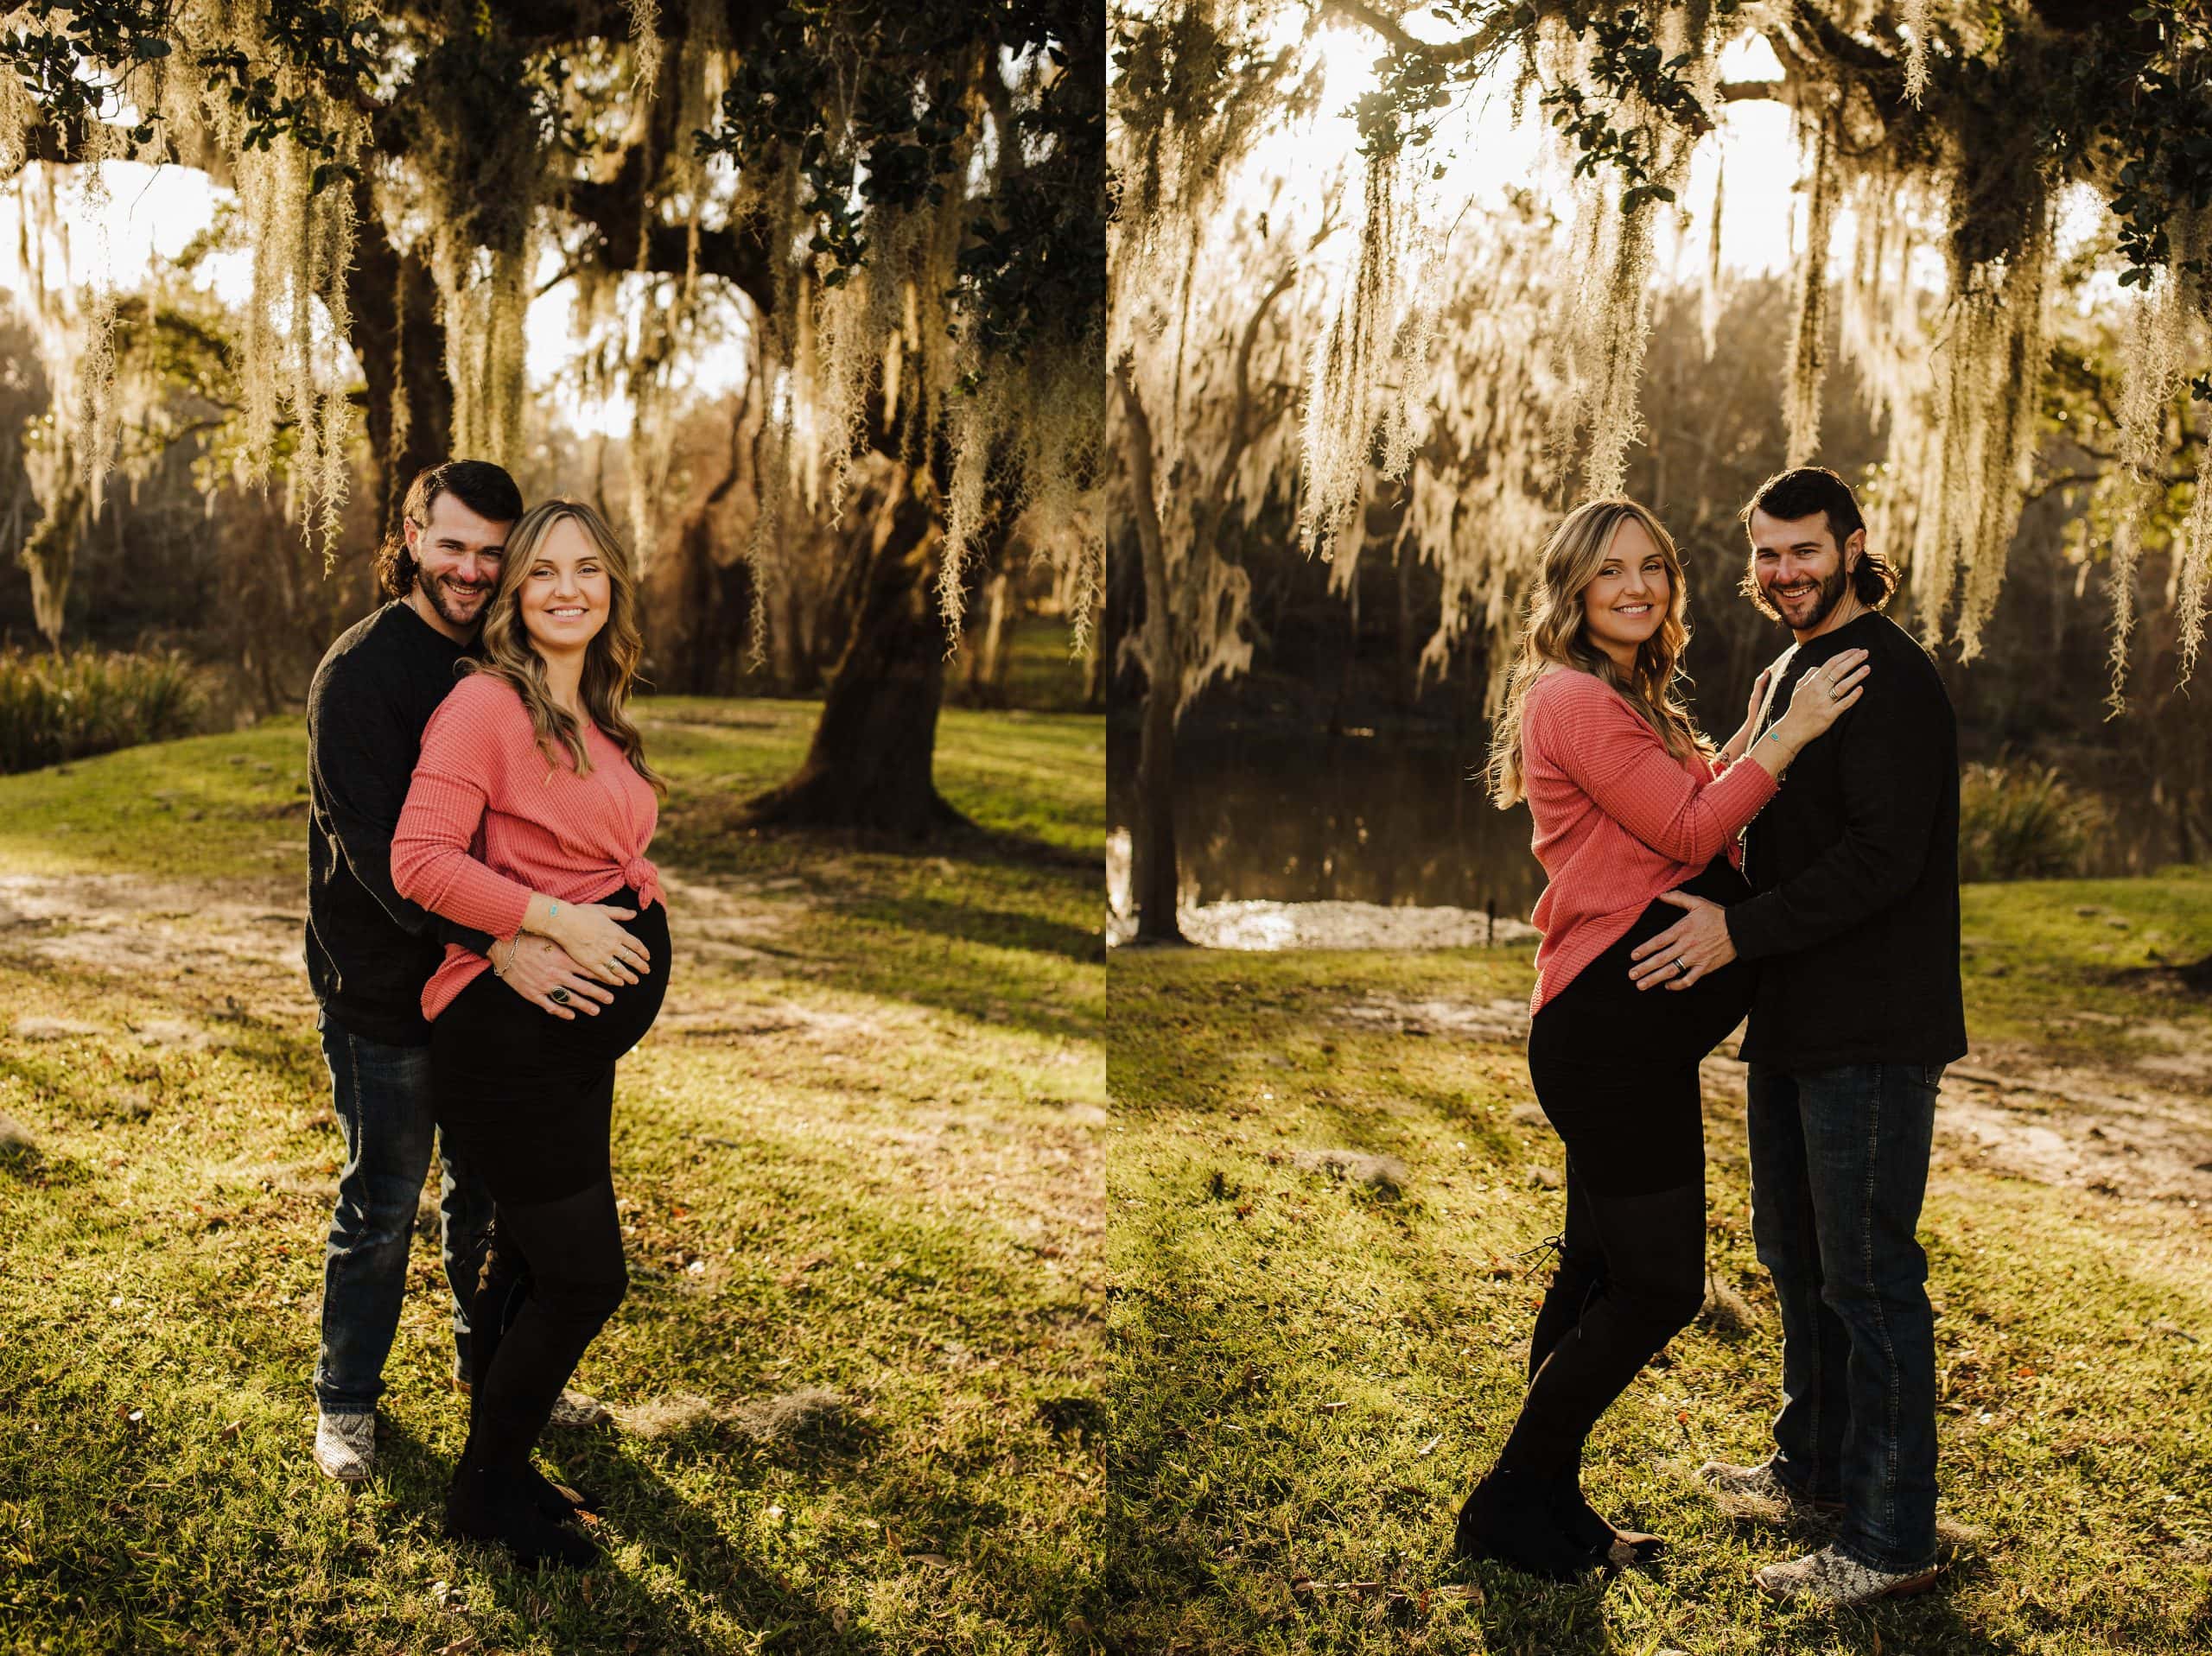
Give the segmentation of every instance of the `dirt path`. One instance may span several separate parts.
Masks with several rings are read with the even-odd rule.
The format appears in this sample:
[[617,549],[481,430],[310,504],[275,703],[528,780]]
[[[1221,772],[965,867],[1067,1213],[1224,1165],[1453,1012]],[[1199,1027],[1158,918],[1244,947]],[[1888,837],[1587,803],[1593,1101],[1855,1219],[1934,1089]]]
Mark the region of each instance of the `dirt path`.
[[[315,1012],[302,959],[303,891],[297,878],[255,877],[214,884],[125,874],[0,877],[0,949],[16,957],[112,975],[139,983],[145,1018],[130,1025],[143,1036],[149,1025],[177,1025],[186,1044],[206,1044],[208,1037],[174,1015],[180,1002],[225,997],[233,1007],[273,1020],[299,1020],[312,1029]],[[38,1039],[42,1032],[38,1020],[19,1021],[14,1031],[22,1038]]]
[[[125,875],[0,876],[0,958],[88,972],[116,980],[128,1007],[99,1023],[76,1018],[0,1013],[0,1036],[35,1044],[113,1032],[115,1024],[146,1048],[225,1049],[238,1041],[238,1018],[312,1031],[316,1011],[302,962],[303,892],[297,879],[270,877],[214,883]],[[655,1029],[655,1039],[679,1051],[769,1043],[871,1097],[884,1049],[955,1040],[927,1007],[887,1000],[856,1006],[834,993],[815,997],[788,980],[791,957],[806,953],[804,929],[811,906],[790,879],[753,885],[663,869],[678,955],[708,969],[679,973]],[[842,1143],[856,1133],[906,1169],[912,1183],[991,1196],[1001,1221],[1029,1239],[1042,1256],[1089,1261],[1103,1245],[1103,1186],[1096,1136],[1106,1114],[1094,1104],[1058,1100],[1049,1121],[933,1098],[912,1100],[894,1121],[796,1123],[791,1130]],[[1062,1056],[1071,1066],[1087,1060],[1072,1046]]]
[[[141,873],[79,873],[66,877],[0,875],[0,946],[62,966],[84,966],[109,973],[245,977],[257,985],[257,1010],[272,1017],[315,1012],[301,952],[307,893],[297,879],[264,876],[238,880],[166,880]],[[776,937],[795,899],[784,889],[798,880],[770,882],[761,894],[666,872],[674,936],[689,956],[723,962],[762,959],[761,942]]]
[[[213,884],[131,874],[0,877],[0,949],[35,960],[146,980],[149,1009],[190,978],[272,1020],[315,1018],[303,961],[304,892],[297,878],[260,877]],[[688,879],[672,872],[665,875],[676,937],[688,955],[727,965],[766,958],[761,947],[784,932],[797,906],[776,881],[772,904],[719,882]],[[690,1006],[678,990],[668,1011],[672,1025],[712,1023],[712,1006]]]
[[[2180,1031],[2148,1021],[2113,1028],[2137,1057],[2091,1069],[2047,1063],[2026,1049],[1984,1044],[1947,1072],[1937,1125],[1941,1152],[1960,1164],[2135,1201],[2212,1202],[2212,1056],[2169,1038]],[[268,1018],[313,1021],[314,1007],[301,961],[302,891],[296,878],[265,878],[209,884],[120,874],[0,878],[0,949],[30,958],[146,980],[144,1014],[130,1026],[148,1044],[200,1044],[214,1037],[179,1013],[175,1000],[221,998]],[[1481,940],[1490,923],[1480,912],[1346,904],[1211,904],[1185,917],[1210,946],[1253,949],[1465,946]],[[687,952],[735,968],[762,959],[797,912],[789,892],[753,892],[670,874],[679,941]],[[1465,1001],[1370,995],[1338,1014],[1349,1024],[1417,1035],[1519,1043],[1527,1034],[1527,1007],[1517,1000]],[[678,991],[663,1018],[668,1033],[704,1039],[800,1028],[834,1046],[840,1015],[792,1005],[769,1013],[754,1007],[734,1022],[716,995],[696,999]],[[1744,1070],[1731,1041],[1706,1066],[1711,1101],[1732,1115],[1744,1096]],[[27,1040],[75,1032],[19,1019],[12,1032]],[[1496,929],[1502,941],[1520,923],[1501,917]]]
[[[2212,1057],[2168,1040],[2171,1049],[2091,1070],[2049,1063],[2025,1049],[1985,1044],[1946,1072],[1937,1116],[1938,1154],[1958,1165],[2140,1202],[2212,1202]],[[1395,1029],[1408,1035],[1519,1043],[1527,1037],[1526,1004],[1512,1000],[1461,1001],[1370,994],[1338,1014],[1344,1022],[1367,1029]],[[1740,1120],[1745,1073],[1732,1037],[1704,1065],[1708,1110],[1719,1124]],[[2114,1027],[2131,1046],[2158,1045],[2169,1027],[2145,1022]]]

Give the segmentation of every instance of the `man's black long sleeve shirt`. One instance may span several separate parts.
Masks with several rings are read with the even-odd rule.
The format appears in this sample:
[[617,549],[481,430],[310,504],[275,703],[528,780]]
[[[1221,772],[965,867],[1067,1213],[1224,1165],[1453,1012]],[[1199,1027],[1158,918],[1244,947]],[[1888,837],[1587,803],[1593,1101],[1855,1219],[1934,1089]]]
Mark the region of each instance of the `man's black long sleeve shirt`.
[[391,844],[429,719],[455,682],[455,667],[468,652],[431,626],[406,603],[395,600],[355,625],[334,642],[310,682],[307,714],[310,761],[308,888],[305,952],[311,987],[326,1014],[351,1034],[391,1045],[426,1046],[431,1032],[418,1005],[422,989],[441,961],[448,941],[487,954],[493,939],[427,910],[397,894],[390,872]]
[[1955,717],[1932,660],[1908,634],[1881,614],[1868,612],[1797,649],[1768,706],[1778,717],[1802,675],[1849,648],[1867,649],[1871,670],[1862,697],[1791,763],[1776,795],[1746,830],[1745,873],[1756,895],[1727,911],[1728,930],[1738,955],[1758,962],[1758,987],[1741,1054],[1746,1061],[1801,1071],[1872,1063],[1949,1063],[1967,1053],[1959,961],[1958,762]]

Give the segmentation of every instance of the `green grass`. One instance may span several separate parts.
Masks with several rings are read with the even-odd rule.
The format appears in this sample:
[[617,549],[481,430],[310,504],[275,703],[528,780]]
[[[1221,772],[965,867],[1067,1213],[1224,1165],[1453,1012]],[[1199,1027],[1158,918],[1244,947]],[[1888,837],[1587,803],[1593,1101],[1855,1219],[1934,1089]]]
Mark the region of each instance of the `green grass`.
[[[1750,1583],[1754,1565],[1819,1543],[1720,1516],[1686,1475],[1706,1458],[1758,1459],[1779,1399],[1773,1296],[1752,1254],[1739,1113],[1719,1107],[1709,1119],[1711,1266],[1756,1311],[1748,1333],[1688,1329],[1599,1424],[1586,1481],[1600,1508],[1675,1542],[1664,1570],[1569,1589],[1448,1558],[1452,1514],[1512,1422],[1540,1278],[1534,1247],[1557,1229],[1559,1197],[1535,1180],[1560,1154],[1549,1129],[1513,1117],[1531,1099],[1521,1053],[1509,1042],[1407,1035],[1356,1016],[1374,1002],[1526,1000],[1529,958],[1502,950],[1432,955],[1130,953],[1114,959],[1109,1023],[1114,1118],[1108,1169],[1114,1305],[1105,1633],[1121,1648],[1160,1652],[1849,1653],[2196,1653],[2212,1647],[2212,1405],[2210,1214],[2177,1203],[2129,1203],[1972,1171],[1939,1155],[1923,1227],[1938,1307],[1943,1513],[1954,1545],[1942,1590],[1927,1599],[1834,1615],[1773,1606]],[[2049,1012],[2082,995],[2150,1019],[2200,1018],[2113,968],[2133,965],[2154,919],[2171,949],[2212,949],[2201,874],[2152,881],[1976,888],[1967,893],[1970,1028],[2031,1039],[2036,999]],[[1346,1149],[1396,1157],[1408,1171],[1401,1200],[1388,1201],[1300,1165],[1299,1150]],[[2132,945],[2078,906],[2139,920]]]
[[[1085,710],[1086,663],[1071,654],[1072,634],[1066,619],[1057,615],[1027,616],[1011,625],[1005,641],[1006,660],[1002,691],[1007,706],[1043,712],[1070,713]],[[957,704],[964,700],[964,651],[978,647],[980,634],[971,633],[963,647],[963,657],[948,663],[948,693]]]
[[2212,866],[2170,868],[2156,879],[2036,881],[1966,886],[1962,904],[1962,952],[1969,988],[1972,1031],[1976,1039],[2026,1043],[2059,1061],[2096,1063],[2139,1050],[2141,1040],[2111,1021],[2166,1023],[2212,1042],[2212,1008],[2158,968],[2192,963],[2212,955]]
[[[0,1108],[32,1129],[40,1147],[0,1169],[0,1651],[1027,1652],[1084,1646],[1099,1567],[1102,1267],[1096,1124],[1103,1119],[1104,969],[1096,930],[1103,736],[1097,719],[948,714],[940,738],[939,784],[987,833],[913,855],[852,843],[729,834],[728,802],[787,772],[804,748],[815,710],[802,703],[658,701],[645,707],[648,742],[677,784],[652,854],[673,877],[677,955],[664,1022],[621,1069],[614,1152],[634,1287],[577,1378],[618,1408],[697,1397],[717,1412],[677,1431],[554,1434],[552,1462],[607,1494],[608,1562],[584,1577],[530,1577],[437,1532],[443,1482],[463,1431],[433,1244],[418,1239],[406,1312],[386,1376],[379,1478],[352,1500],[308,1462],[322,1240],[340,1147],[289,925],[264,926],[273,961],[188,947],[299,900],[304,770],[297,723],[143,749],[0,781],[0,873],[86,892],[86,914],[0,930]],[[854,1405],[850,1424],[819,1442],[761,1446],[728,1418],[735,1407],[807,1386],[832,1387]],[[175,944],[175,968],[130,967],[102,949],[132,930]],[[19,1018],[72,1020],[89,1031],[33,1041],[8,1035]],[[196,1041],[163,1042],[154,1017],[190,1025]]]

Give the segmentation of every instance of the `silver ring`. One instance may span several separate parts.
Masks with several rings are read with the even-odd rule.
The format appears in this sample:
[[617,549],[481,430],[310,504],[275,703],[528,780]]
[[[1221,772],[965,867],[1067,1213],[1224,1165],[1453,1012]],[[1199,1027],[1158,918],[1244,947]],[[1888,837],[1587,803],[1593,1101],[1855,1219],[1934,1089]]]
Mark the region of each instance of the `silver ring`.
[[558,987],[549,992],[549,999],[556,1004],[563,1005],[568,1004],[571,998],[569,992],[563,987]]
[[1676,957],[1674,962],[1677,969],[1678,975],[1686,975],[1688,969],[1681,957]]

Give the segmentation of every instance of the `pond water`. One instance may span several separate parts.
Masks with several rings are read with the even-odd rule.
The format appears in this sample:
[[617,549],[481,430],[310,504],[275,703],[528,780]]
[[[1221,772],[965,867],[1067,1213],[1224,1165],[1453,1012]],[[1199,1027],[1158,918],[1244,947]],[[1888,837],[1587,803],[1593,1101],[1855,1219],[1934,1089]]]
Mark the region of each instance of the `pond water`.
[[[1486,750],[1427,739],[1229,733],[1183,736],[1178,742],[1177,837],[1184,902],[1205,904],[1225,900],[1338,901],[1454,907],[1524,918],[1543,886],[1542,872],[1529,852],[1530,823],[1524,806],[1503,813],[1491,805],[1477,779]],[[1107,799],[1110,828],[1133,826],[1135,737],[1110,741]]]
[[[1338,736],[1207,732],[1178,738],[1177,833],[1183,902],[1189,905],[1237,901],[1349,902],[1459,908],[1525,919],[1543,887],[1542,871],[1529,851],[1531,828],[1525,805],[1502,813],[1489,803],[1478,777],[1487,754],[1478,735],[1460,744],[1433,735]],[[2164,818],[2142,804],[2107,799],[2107,824],[2083,873],[2107,877],[2148,872],[2176,855]],[[1117,726],[1109,733],[1108,790],[1109,828],[1133,828],[1136,732]]]

